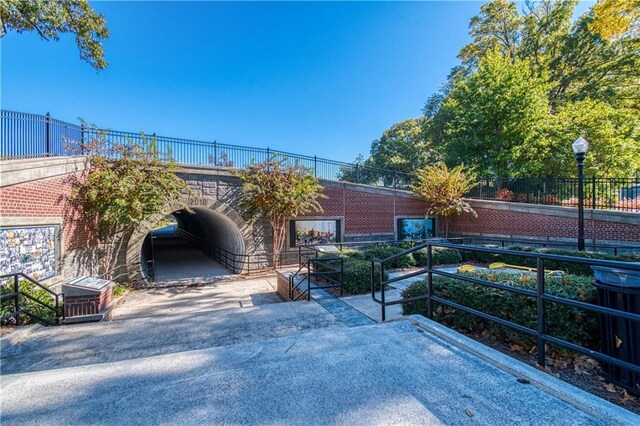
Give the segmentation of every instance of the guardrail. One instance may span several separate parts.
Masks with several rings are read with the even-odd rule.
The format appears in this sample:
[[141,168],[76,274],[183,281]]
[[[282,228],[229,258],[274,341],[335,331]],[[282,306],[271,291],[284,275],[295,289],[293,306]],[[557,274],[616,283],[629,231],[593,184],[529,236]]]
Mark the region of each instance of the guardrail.
[[[537,363],[544,367],[546,355],[545,343],[551,343],[593,358],[640,374],[640,366],[613,357],[555,337],[546,333],[546,303],[555,303],[619,319],[634,321],[640,323],[640,315],[552,295],[545,292],[545,260],[623,269],[640,272],[640,264],[592,259],[490,248],[440,242],[429,241],[384,259],[375,259],[371,261],[371,298],[381,306],[382,321],[386,320],[386,307],[406,303],[427,300],[427,318],[433,319],[433,304],[435,302],[499,324],[537,338]],[[434,247],[448,248],[537,259],[536,291],[514,287],[461,274],[442,271],[433,267],[432,251]],[[537,321],[535,329],[506,320],[492,314],[479,311],[435,295],[433,289],[433,275],[456,279],[479,285],[509,292],[535,299],[537,304]],[[427,267],[404,275],[384,280],[385,264],[413,252],[427,248]],[[425,274],[427,278],[427,294],[389,301],[385,298],[385,286],[394,282]],[[380,285],[380,298],[376,297],[375,279],[376,263],[379,263]]]
[[[4,322],[14,317],[17,326],[23,325],[21,315],[24,314],[42,323],[49,325],[59,325],[64,319],[64,312],[61,301],[63,295],[54,292],[41,284],[36,280],[23,273],[15,273],[0,276],[0,281],[4,281],[8,284],[13,280],[13,292],[4,294],[0,296],[0,304],[4,304],[7,301],[13,301],[13,306],[12,311],[0,318],[0,322]],[[40,300],[21,289],[21,281],[27,281],[47,293],[54,299],[55,303],[53,306]],[[55,322],[51,321],[36,314],[24,307],[21,302],[21,298],[25,298],[34,303],[44,308],[53,312],[55,316]]]
[[[473,189],[464,196],[473,199],[562,206],[567,207],[578,207],[578,178],[509,178],[480,180]],[[632,178],[600,178],[593,176],[584,179],[584,207],[594,209],[640,212],[640,175]]]
[[[333,256],[329,257],[313,257],[306,260],[295,273],[289,276],[289,301],[297,301],[306,295],[307,302],[311,300],[311,289],[319,289],[340,288],[340,295],[343,295],[343,287],[344,261],[342,257]],[[327,284],[323,284],[313,278],[318,277],[329,282]],[[339,266],[336,268],[332,268],[331,262],[337,262]],[[306,282],[306,288],[300,291],[301,285]],[[300,279],[296,283],[296,277]],[[339,278],[334,278],[335,274]]]
[[[267,148],[250,147],[223,143],[215,141],[202,141],[156,135],[155,133],[146,133],[150,137],[155,138],[160,149],[169,150],[176,162],[181,164],[241,168],[246,167],[254,162],[261,162],[276,156],[291,164],[297,163],[311,171],[314,176],[321,179],[359,183],[377,186],[400,188],[407,187],[414,177],[409,174],[327,159],[308,155],[303,155]],[[96,129],[55,119],[48,114],[42,115],[4,110],[0,110],[0,139],[2,143],[0,150],[0,159],[9,159],[75,155],[81,155],[78,151],[68,149],[70,145],[81,144],[96,137]],[[131,132],[111,130],[100,130],[108,144],[140,142],[143,136],[138,132]]]

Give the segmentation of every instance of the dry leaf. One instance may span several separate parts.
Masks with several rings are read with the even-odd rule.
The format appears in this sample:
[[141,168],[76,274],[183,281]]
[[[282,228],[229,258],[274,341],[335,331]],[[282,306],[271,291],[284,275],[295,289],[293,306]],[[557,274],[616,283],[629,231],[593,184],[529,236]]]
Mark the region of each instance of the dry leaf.
[[622,344],[623,342],[616,334],[615,338],[615,342],[616,348],[619,348]]
[[468,408],[465,409],[466,414],[470,417],[473,417],[474,415],[474,413]]

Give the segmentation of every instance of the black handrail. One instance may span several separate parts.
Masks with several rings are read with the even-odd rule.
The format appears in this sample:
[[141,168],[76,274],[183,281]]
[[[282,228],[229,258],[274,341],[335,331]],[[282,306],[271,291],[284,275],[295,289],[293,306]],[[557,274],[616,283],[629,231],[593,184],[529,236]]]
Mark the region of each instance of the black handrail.
[[[340,295],[343,295],[344,269],[344,258],[337,256],[331,257],[315,257],[307,259],[296,272],[290,275],[288,279],[289,283],[289,299],[295,301],[306,295],[307,301],[311,301],[312,277],[321,277],[334,284],[323,285],[315,280],[313,289],[319,289],[340,288]],[[338,261],[340,266],[336,269],[330,269],[326,267],[320,271],[316,270],[318,265],[326,264],[333,261]],[[299,289],[300,285],[306,281],[308,286],[296,296],[294,291]],[[299,275],[303,278],[295,284],[295,280]],[[337,279],[331,276],[336,274],[340,277]],[[306,267],[306,273],[302,274]]]
[[[0,280],[13,279],[13,284],[14,292],[0,296],[0,303],[4,303],[7,300],[13,300],[14,310],[0,319],[3,322],[13,317],[16,321],[16,325],[22,325],[22,321],[21,314],[25,314],[38,321],[50,325],[59,325],[64,319],[64,310],[61,301],[64,297],[62,293],[58,293],[54,292],[34,279],[21,272],[19,273],[8,274],[0,276]],[[52,306],[32,296],[20,289],[20,280],[26,280],[50,294],[55,299],[55,305]],[[22,307],[20,297],[24,297],[41,306],[54,312],[56,320],[52,322]]]
[[[582,258],[569,256],[472,246],[438,241],[429,241],[384,259],[372,259],[371,264],[371,295],[374,302],[381,304],[381,320],[386,321],[386,307],[390,306],[423,300],[427,300],[427,317],[433,320],[433,303],[436,302],[485,319],[536,337],[537,341],[537,363],[544,367],[546,355],[545,343],[551,343],[617,366],[640,373],[639,366],[549,335],[546,331],[546,303],[551,302],[610,316],[640,322],[640,315],[552,295],[545,293],[545,260],[599,266],[636,271],[640,271],[640,264],[636,263]],[[449,248],[461,250],[531,258],[535,258],[537,262],[536,277],[537,287],[536,291],[522,289],[461,274],[442,271],[433,267],[433,247]],[[537,302],[537,327],[533,329],[456,303],[433,294],[433,274],[519,294],[523,296],[535,298]],[[385,264],[397,258],[427,248],[427,267],[417,273],[412,273],[391,279],[384,280]],[[385,301],[385,286],[391,282],[426,273],[427,277],[427,294],[389,301]],[[380,298],[376,298],[375,277],[375,268],[377,262],[379,266],[380,281]]]

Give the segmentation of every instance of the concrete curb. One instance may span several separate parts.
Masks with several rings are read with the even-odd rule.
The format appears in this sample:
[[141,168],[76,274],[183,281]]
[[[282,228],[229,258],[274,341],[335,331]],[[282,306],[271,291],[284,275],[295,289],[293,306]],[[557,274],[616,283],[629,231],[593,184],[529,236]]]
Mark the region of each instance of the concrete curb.
[[0,338],[0,348],[5,349],[9,346],[14,346],[19,344],[23,341],[30,335],[43,327],[43,325],[39,324],[34,324],[22,327],[21,327],[7,335]]
[[414,325],[475,356],[501,370],[513,375],[518,378],[525,378],[529,380],[530,384],[579,409],[601,419],[608,424],[626,425],[633,426],[640,424],[640,416],[545,373],[516,359],[502,353],[429,319],[419,315],[413,315],[406,317],[412,321]]

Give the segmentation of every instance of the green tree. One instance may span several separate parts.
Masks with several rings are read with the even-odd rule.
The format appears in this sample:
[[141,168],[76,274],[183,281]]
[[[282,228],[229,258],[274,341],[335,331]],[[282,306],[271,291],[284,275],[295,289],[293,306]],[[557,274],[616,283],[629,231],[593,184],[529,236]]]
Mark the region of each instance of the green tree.
[[371,185],[375,183],[379,180],[382,173],[373,169],[370,163],[369,159],[365,159],[363,155],[359,154],[356,159],[352,164],[341,166],[338,175],[338,180],[347,182],[365,184]]
[[367,164],[376,168],[396,171],[400,173],[400,184],[404,181],[403,174],[413,174],[416,170],[436,161],[439,157],[427,134],[428,122],[426,117],[415,119],[409,119],[394,125],[383,133],[380,139],[373,141],[369,158]]
[[155,137],[149,138],[142,134],[140,139],[136,141],[129,140],[123,143],[108,141],[105,132],[94,129],[88,141],[74,148],[86,155],[89,167],[85,178],[74,183],[71,200],[95,225],[95,230],[102,244],[103,250],[103,273],[110,274],[116,266],[118,254],[122,245],[136,227],[153,215],[161,213],[170,205],[177,204],[187,208],[180,200],[183,192],[188,192],[188,185],[174,173],[177,169],[170,152],[164,153],[159,151]]
[[287,160],[276,155],[264,162],[251,164],[247,168],[234,170],[234,174],[242,180],[242,192],[240,198],[240,204],[244,214],[254,220],[262,219],[267,221],[271,226],[273,234],[273,263],[274,267],[279,267],[279,256],[284,246],[287,220],[311,212],[320,212],[322,208],[318,200],[323,196],[322,192],[323,188],[309,170],[298,163],[290,164]]
[[532,72],[528,61],[504,57],[498,50],[487,54],[479,62],[477,71],[470,77],[456,84],[443,102],[440,113],[447,117],[443,138],[449,164],[459,164],[466,162],[474,164],[478,173],[486,176],[535,175],[544,173],[545,159],[553,154],[545,135],[545,130],[549,120],[549,107],[547,97],[547,85],[544,79],[538,77]]
[[475,185],[476,179],[474,172],[466,171],[463,164],[450,169],[442,161],[421,169],[417,173],[417,183],[411,187],[415,194],[426,201],[428,205],[426,214],[436,216],[443,225],[444,236],[448,237],[449,224],[452,217],[467,213],[477,216],[474,210],[461,198]]
[[101,40],[108,38],[109,33],[104,16],[95,12],[90,6],[88,0],[0,0],[0,19],[1,23],[0,38],[5,36],[11,30],[21,33],[27,31],[34,31],[44,40],[59,40],[61,34],[71,33],[75,35],[75,40],[80,52],[80,57],[97,69],[104,69],[107,65]]
[[572,150],[568,149],[577,136],[582,136],[589,141],[589,148],[585,160],[585,172],[587,176],[608,177],[632,177],[640,172],[640,117],[633,110],[616,108],[606,102],[589,99],[567,103],[558,108],[553,125],[550,131],[552,139],[557,146],[566,148],[555,150],[555,154],[547,158],[547,166],[557,176],[570,176],[575,175],[575,160]]

